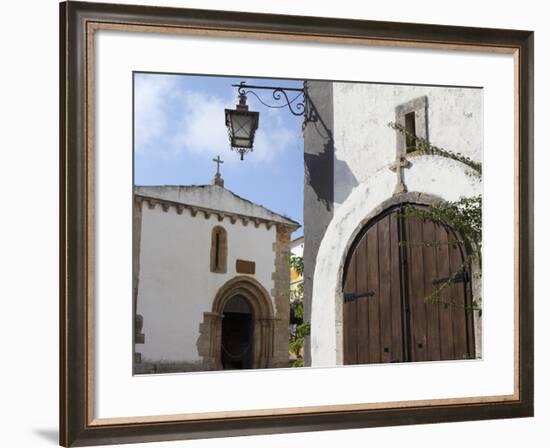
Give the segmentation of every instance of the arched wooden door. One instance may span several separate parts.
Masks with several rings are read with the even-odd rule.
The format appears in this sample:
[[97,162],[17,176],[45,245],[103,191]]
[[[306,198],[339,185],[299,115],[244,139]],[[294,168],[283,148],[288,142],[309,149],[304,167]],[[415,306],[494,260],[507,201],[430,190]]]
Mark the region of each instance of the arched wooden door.
[[344,295],[343,313],[344,331],[344,364],[358,364],[465,359],[474,357],[474,338],[469,269],[455,278],[450,287],[444,289],[441,304],[425,303],[425,298],[463,265],[465,258],[464,247],[448,243],[459,240],[453,231],[431,221],[409,216],[403,217],[404,208],[413,205],[401,205],[386,212],[369,223],[360,233],[351,247],[345,264],[343,289]]

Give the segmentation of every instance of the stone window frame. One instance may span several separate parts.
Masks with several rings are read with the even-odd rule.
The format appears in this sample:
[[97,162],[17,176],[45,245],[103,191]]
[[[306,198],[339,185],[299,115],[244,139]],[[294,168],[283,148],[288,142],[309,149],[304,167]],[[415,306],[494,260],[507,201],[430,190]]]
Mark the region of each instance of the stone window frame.
[[[419,138],[427,141],[429,140],[428,129],[428,100],[426,94],[399,105],[395,109],[395,123],[405,129],[405,116],[411,113],[414,113],[415,121],[415,135]],[[416,151],[411,151],[407,152],[406,143],[406,136],[400,130],[396,130],[396,150],[397,154],[412,154]]]
[[210,271],[213,273],[227,273],[228,244],[227,231],[223,226],[216,226],[212,228],[211,237],[210,262]]

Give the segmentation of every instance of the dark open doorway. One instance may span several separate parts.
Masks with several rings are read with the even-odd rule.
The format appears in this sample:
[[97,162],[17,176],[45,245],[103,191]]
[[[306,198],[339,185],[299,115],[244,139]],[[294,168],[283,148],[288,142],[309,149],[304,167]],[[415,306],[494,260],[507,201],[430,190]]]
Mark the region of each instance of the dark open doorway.
[[233,297],[229,300],[224,308],[222,326],[221,356],[223,369],[227,370],[242,369],[248,369],[253,367],[253,340],[254,328],[253,311],[248,301],[243,297],[239,295]]

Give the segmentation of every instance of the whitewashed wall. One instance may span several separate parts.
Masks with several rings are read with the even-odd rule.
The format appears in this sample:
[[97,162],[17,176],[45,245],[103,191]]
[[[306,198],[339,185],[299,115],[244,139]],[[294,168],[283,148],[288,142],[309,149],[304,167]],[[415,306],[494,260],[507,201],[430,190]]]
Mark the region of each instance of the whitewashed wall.
[[[479,89],[467,89],[334,83],[334,216],[322,239],[317,256],[312,288],[311,343],[312,366],[338,365],[342,363],[342,325],[340,312],[341,290],[341,271],[348,245],[369,216],[385,201],[393,196],[397,176],[389,168],[396,158],[396,131],[388,127],[387,123],[395,121],[395,107],[423,95],[428,96],[428,134],[432,144],[466,155],[475,160],[482,161],[483,135],[483,91]],[[423,193],[450,201],[482,193],[482,185],[469,168],[457,161],[437,156],[418,156],[409,158],[413,166],[404,170],[405,183],[409,192]]]
[[[159,204],[152,211],[145,202],[142,206],[140,276],[136,311],[144,317],[143,330],[146,344],[138,344],[135,349],[141,353],[143,360],[160,361],[195,362],[200,361],[196,345],[199,334],[199,325],[203,320],[203,313],[211,310],[213,300],[219,288],[230,279],[237,275],[234,267],[237,258],[256,262],[256,273],[253,277],[261,283],[268,292],[274,286],[271,276],[274,269],[275,254],[272,247],[276,237],[276,227],[272,226],[269,230],[262,224],[257,228],[251,223],[245,227],[240,220],[232,225],[227,217],[221,222],[213,216],[206,220],[200,211],[194,218],[187,209],[179,216],[173,206],[165,212]],[[216,225],[222,225],[227,230],[228,246],[227,273],[210,273],[211,230]]]
[[[395,122],[395,107],[421,96],[428,96],[428,134],[430,143],[454,152],[459,152],[476,160],[481,160],[483,141],[483,89],[466,89],[438,87],[345,83],[334,83],[333,88],[334,120],[334,194],[335,208],[342,204],[355,186],[368,180],[378,170],[392,163],[396,156],[396,131],[386,125],[391,122]],[[426,171],[426,182],[431,182],[431,171]]]

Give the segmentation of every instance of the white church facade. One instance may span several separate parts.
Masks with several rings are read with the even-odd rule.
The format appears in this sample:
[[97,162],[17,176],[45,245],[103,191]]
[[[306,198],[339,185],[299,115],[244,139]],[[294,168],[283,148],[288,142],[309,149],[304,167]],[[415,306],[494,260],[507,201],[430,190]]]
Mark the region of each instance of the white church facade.
[[288,257],[291,232],[300,227],[298,223],[238,196],[225,188],[219,170],[212,184],[184,186],[136,186],[134,190],[134,298],[135,321],[134,373],[178,372],[251,368],[288,367],[288,334],[289,314],[288,293],[290,281]]
[[316,116],[305,124],[304,298],[306,318],[311,324],[311,335],[306,346],[306,365],[316,366],[472,358],[481,356],[481,313],[469,310],[474,297],[481,296],[481,281],[472,273],[473,267],[452,285],[452,293],[463,300],[463,307],[440,307],[422,302],[428,290],[448,278],[450,272],[464,261],[466,254],[449,249],[439,251],[403,249],[403,239],[435,239],[444,245],[454,237],[451,229],[442,230],[432,223],[403,224],[399,217],[405,207],[423,207],[442,201],[454,201],[462,197],[473,197],[482,193],[482,180],[461,162],[441,156],[417,154],[404,133],[390,127],[387,123],[395,123],[432,144],[481,162],[483,146],[483,90],[478,88],[463,88],[306,81],[306,90]]

